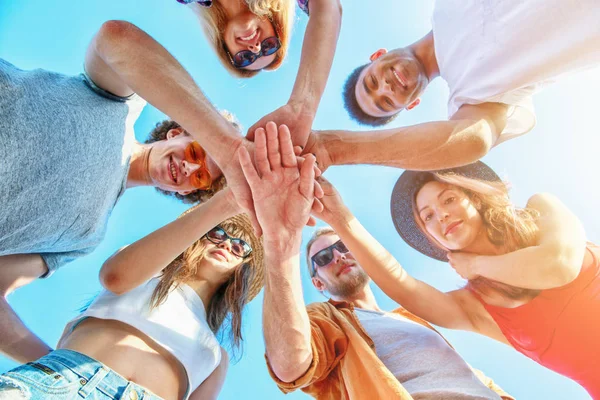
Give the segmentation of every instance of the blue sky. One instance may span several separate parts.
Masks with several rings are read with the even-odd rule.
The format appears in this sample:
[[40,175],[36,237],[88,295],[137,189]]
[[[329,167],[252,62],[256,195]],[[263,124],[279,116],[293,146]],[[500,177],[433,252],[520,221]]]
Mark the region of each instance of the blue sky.
[[[43,68],[69,74],[81,73],[85,50],[93,35],[105,20],[122,19],[135,23],[162,43],[189,71],[216,106],[234,112],[245,128],[286,102],[295,79],[307,17],[298,13],[288,59],[279,71],[261,74],[251,80],[234,79],[225,72],[204,40],[194,15],[174,0],[105,0],[101,1],[45,0],[0,0],[0,57],[23,69]],[[596,120],[600,79],[600,70],[595,69],[560,81],[535,97],[538,126],[526,136],[504,143],[483,159],[502,176],[512,182],[514,201],[522,206],[533,193],[548,192],[557,195],[583,221],[590,241],[600,242],[598,165],[599,131]],[[48,280],[38,281],[10,296],[9,301],[28,325],[51,345],[55,344],[66,322],[76,315],[78,308],[99,291],[98,271],[103,261],[120,247],[136,240],[176,218],[186,207],[147,188],[136,188],[127,191],[113,212],[106,238],[94,253],[65,267]],[[344,4],[343,25],[331,75],[314,124],[315,129],[362,129],[348,119],[342,107],[341,88],[348,73],[379,47],[394,48],[409,44],[429,31],[433,0],[414,2],[394,0],[362,1],[345,0]],[[424,257],[407,246],[396,233],[390,218],[389,201],[393,185],[402,171],[391,168],[367,166],[332,167],[325,175],[334,183],[358,218],[395,256],[411,274],[443,290],[453,290],[464,284],[448,265]],[[586,392],[573,382],[545,369],[506,346],[471,333],[443,331],[469,364],[482,370],[518,399],[590,399]],[[284,397],[269,378],[264,362],[264,346],[261,334],[261,294],[248,308],[245,315],[245,353],[242,360],[231,367],[220,399],[273,399]],[[399,117],[391,126],[403,126],[446,117],[447,85],[439,79],[431,84],[419,107]],[[152,126],[164,116],[148,106],[136,124],[136,137],[142,141]],[[311,285],[303,268],[304,295],[307,303],[325,300]],[[376,296],[382,308],[391,309],[397,306],[375,287]],[[13,362],[0,357],[0,372],[16,366]],[[307,398],[303,393],[293,393],[288,399]],[[312,231],[307,229],[304,237],[309,238]]]

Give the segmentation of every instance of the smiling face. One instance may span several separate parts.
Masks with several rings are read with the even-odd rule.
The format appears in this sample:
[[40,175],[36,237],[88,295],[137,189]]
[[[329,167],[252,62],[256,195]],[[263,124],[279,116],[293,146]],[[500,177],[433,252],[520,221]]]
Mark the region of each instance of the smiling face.
[[[151,148],[148,160],[148,172],[154,186],[166,191],[176,192],[182,195],[186,195],[198,189],[194,184],[198,179],[198,175],[202,173],[203,166],[195,162],[186,160],[186,149],[194,140],[191,136],[184,132],[182,128],[178,128],[167,131],[166,140],[162,140],[151,143]],[[222,173],[211,157],[207,154],[205,159],[206,167],[213,181],[220,177]]]
[[445,248],[451,250],[463,250],[470,246],[477,240],[478,236],[484,229],[482,217],[472,201],[465,192],[452,185],[436,181],[430,181],[423,186],[416,195],[415,203],[419,219],[426,232]]
[[221,274],[225,277],[227,277],[245,260],[232,252],[232,244],[230,240],[226,240],[220,243],[216,244],[212,242],[204,237],[202,240],[205,250],[201,265],[200,272],[201,270],[204,274],[207,268],[215,273]]
[[365,113],[374,117],[384,117],[393,115],[404,109],[411,109],[420,102],[419,98],[429,82],[424,66],[409,48],[400,48],[387,53],[383,48],[371,56],[371,63],[361,73],[355,87],[355,96],[360,107]]
[[[267,18],[262,18],[254,14],[246,7],[245,8],[229,16],[223,34],[223,39],[227,49],[232,57],[239,52],[246,50],[256,54],[260,53],[262,41],[267,38],[276,36],[275,30],[271,21]],[[271,64],[276,58],[277,52],[270,55],[261,57],[243,69],[252,70],[259,70],[264,68]]]
[[[316,266],[316,271],[315,275],[312,279],[313,285],[320,291],[327,291],[333,296],[343,299],[343,298],[351,296],[364,289],[368,283],[369,278],[362,268],[356,261],[351,252],[342,253],[336,249],[332,249],[333,258],[330,263],[324,266]],[[318,237],[312,244],[308,250],[309,259],[321,250],[325,249],[341,239],[335,234],[327,234]]]

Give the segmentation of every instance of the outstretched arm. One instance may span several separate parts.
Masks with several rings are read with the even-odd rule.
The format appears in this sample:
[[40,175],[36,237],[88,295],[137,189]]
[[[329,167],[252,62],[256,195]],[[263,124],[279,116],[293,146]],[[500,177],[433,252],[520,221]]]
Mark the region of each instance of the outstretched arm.
[[557,198],[548,194],[536,194],[529,199],[527,206],[541,213],[537,221],[538,230],[538,244],[505,254],[496,256],[475,255],[468,253],[449,253],[450,264],[464,277],[468,279],[479,276],[522,288],[543,290],[562,286],[571,282],[579,275],[585,254],[586,242],[585,232],[579,219]]
[[225,219],[241,212],[229,190],[225,189],[215,195],[205,204],[117,252],[103,264],[100,273],[100,281],[105,288],[116,294],[121,294],[133,289],[151,278],[157,274],[179,255],[211,229]]
[[281,381],[292,382],[304,374],[308,369],[313,358],[311,343],[311,330],[308,315],[304,305],[300,277],[300,266],[299,257],[301,242],[301,231],[307,220],[314,201],[314,157],[309,156],[302,166],[300,171],[293,151],[290,133],[286,126],[277,127],[273,122],[268,122],[266,129],[258,128],[256,135],[255,169],[245,149],[240,152],[240,161],[245,175],[251,188],[259,221],[264,233],[265,260],[266,272],[263,313],[263,327],[267,357],[274,373]]
[[12,255],[0,256],[0,353],[21,363],[31,362],[49,353],[52,349],[30,330],[25,325],[17,315],[7,301],[7,296],[15,290],[28,284],[45,273],[48,269],[39,254],[18,254]]
[[125,96],[135,92],[178,123],[198,141],[217,163],[223,172],[238,202],[253,220],[255,228],[260,229],[255,221],[251,195],[247,184],[243,178],[235,152],[241,146],[247,146],[251,151],[252,145],[241,137],[234,127],[216,110],[180,63],[162,46],[150,36],[133,24],[123,21],[109,21],[104,23],[90,44],[86,57],[86,71],[95,84],[118,95]]
[[277,125],[286,124],[291,132],[294,145],[305,146],[309,136],[312,124],[325,88],[332,64],[341,27],[342,7],[339,0],[309,0],[310,15],[304,38],[300,64],[295,83],[287,104],[264,117],[252,126],[248,131],[248,138],[253,140],[255,128],[262,127],[269,121],[274,121]]
[[455,167],[473,163],[488,153],[495,144],[506,123],[506,106],[495,103],[486,103],[478,105],[465,105],[448,121],[430,122],[412,126],[382,130],[354,132],[350,131],[317,131],[310,136],[304,152],[316,154],[319,167],[323,171],[331,165],[364,164],[382,165],[412,170],[434,170]]

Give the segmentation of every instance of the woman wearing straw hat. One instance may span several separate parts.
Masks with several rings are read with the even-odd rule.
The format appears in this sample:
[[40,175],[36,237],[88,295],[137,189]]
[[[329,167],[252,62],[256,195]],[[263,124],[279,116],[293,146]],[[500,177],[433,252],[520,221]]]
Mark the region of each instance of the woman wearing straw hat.
[[600,343],[597,339],[600,334],[600,248],[586,241],[581,223],[559,200],[549,194],[535,194],[524,209],[510,203],[507,188],[490,168],[479,162],[468,166],[434,173],[405,171],[394,188],[391,208],[395,225],[402,238],[411,246],[427,256],[447,262],[468,282],[464,288],[444,293],[410,276],[388,252],[353,218],[331,186],[322,184],[325,194],[322,201],[327,211],[324,220],[330,223],[364,269],[385,293],[409,311],[438,326],[477,332],[507,344],[544,366],[578,382],[595,398],[600,398]]
[[268,121],[287,125],[293,134],[294,145],[305,146],[317,109],[325,88],[333,60],[341,27],[342,6],[340,0],[212,0],[207,1],[189,0],[176,0],[188,4],[198,16],[206,36],[221,62],[231,75],[242,78],[248,78],[256,75],[262,70],[276,70],[281,66],[287,55],[294,23],[294,3],[309,17],[298,72],[292,92],[287,103],[261,119],[248,130],[249,138],[253,138],[254,130],[259,127],[264,127]]
[[215,399],[222,386],[228,365],[228,357],[214,334],[228,330],[234,350],[238,350],[242,337],[242,309],[263,287],[263,250],[261,241],[255,236],[249,220],[239,209],[229,189],[224,189],[204,204],[187,211],[180,218],[116,253],[101,266],[100,279],[106,289],[79,315],[68,324],[56,350],[32,363],[25,364],[0,376],[0,399],[5,390],[12,390],[16,396],[10,398],[45,399],[70,399],[81,396],[96,399]]

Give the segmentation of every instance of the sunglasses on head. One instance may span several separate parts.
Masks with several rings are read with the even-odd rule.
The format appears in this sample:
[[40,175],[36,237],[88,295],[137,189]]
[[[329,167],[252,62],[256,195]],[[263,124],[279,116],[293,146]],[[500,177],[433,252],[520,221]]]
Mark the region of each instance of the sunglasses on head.
[[177,0],[178,3],[185,4],[196,3],[203,7],[204,7],[208,8],[212,6],[213,2],[213,0]]
[[281,48],[281,42],[276,36],[272,36],[265,39],[261,42],[261,48],[258,53],[254,53],[249,50],[243,50],[237,53],[233,56],[227,51],[233,66],[238,69],[247,67],[253,63],[258,59],[264,56],[269,56],[273,54]]
[[339,240],[327,248],[321,250],[313,255],[311,258],[313,265],[311,276],[313,278],[316,274],[316,267],[325,267],[333,261],[334,256],[333,251],[334,249],[341,253],[345,254],[349,252],[348,248],[345,245],[341,240]]
[[219,244],[227,240],[229,240],[231,244],[231,253],[240,258],[245,258],[249,256],[252,251],[252,247],[248,243],[243,240],[239,238],[234,238],[228,235],[226,231],[220,226],[216,226],[208,232],[205,235],[208,240],[214,244]]
[[202,147],[195,141],[193,141],[185,148],[184,155],[184,159],[188,162],[199,165],[199,167],[189,178],[191,184],[197,189],[206,190],[210,188],[212,184],[212,180],[211,175],[206,164],[206,154]]

